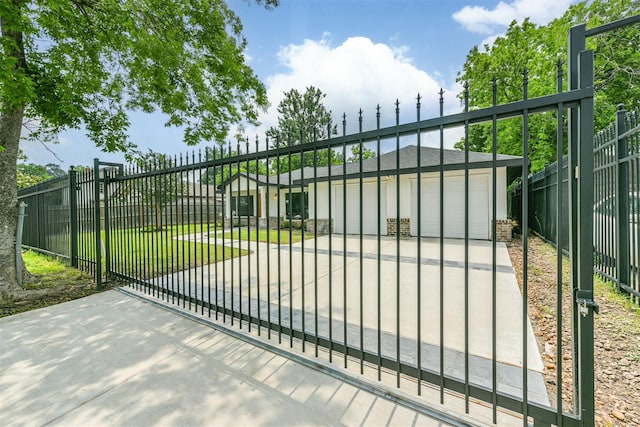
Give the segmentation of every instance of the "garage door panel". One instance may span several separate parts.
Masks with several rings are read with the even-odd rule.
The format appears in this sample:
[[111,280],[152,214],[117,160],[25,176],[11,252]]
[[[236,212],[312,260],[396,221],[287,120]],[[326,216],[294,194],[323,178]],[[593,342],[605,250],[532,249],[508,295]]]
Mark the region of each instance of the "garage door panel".
[[[363,206],[362,225],[362,230],[363,234],[376,235],[378,232],[377,217],[378,197],[377,182],[367,182],[363,184],[363,197],[362,202]],[[346,193],[346,234],[360,234],[360,188],[359,183],[348,183]],[[343,185],[335,185],[335,199],[333,217],[335,226],[334,229],[336,233],[343,233],[345,229],[344,210],[344,200]],[[386,220],[386,183],[381,183],[380,214],[380,223],[382,235],[386,230],[386,226],[384,223]]]
[[[434,178],[423,178],[421,182],[421,195],[420,200],[421,213],[420,232],[422,236],[438,236],[440,228],[440,194],[438,180]],[[418,235],[417,221],[413,220],[411,221],[412,235]],[[418,218],[417,205],[414,198],[412,218]],[[412,195],[417,193],[417,182],[413,181]]]
[[[444,183],[444,237],[464,238],[465,232],[465,195],[464,176],[445,176]],[[488,189],[488,175],[474,175],[469,178],[469,237],[473,239],[485,239],[489,238],[488,219],[489,194]],[[422,178],[421,183],[421,196],[420,200],[421,210],[420,234],[425,237],[440,237],[440,183],[439,178]],[[418,235],[417,221],[412,221],[412,235]],[[413,218],[418,218],[417,203],[414,203]],[[417,184],[414,180],[413,195],[417,192]]]

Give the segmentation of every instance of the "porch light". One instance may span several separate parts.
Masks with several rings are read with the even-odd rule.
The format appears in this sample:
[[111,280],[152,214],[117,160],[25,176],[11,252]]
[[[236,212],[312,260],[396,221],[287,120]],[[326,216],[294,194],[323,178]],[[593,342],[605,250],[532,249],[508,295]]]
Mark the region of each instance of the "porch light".
[[276,193],[278,192],[274,193],[273,198],[274,200],[278,200],[278,193]]

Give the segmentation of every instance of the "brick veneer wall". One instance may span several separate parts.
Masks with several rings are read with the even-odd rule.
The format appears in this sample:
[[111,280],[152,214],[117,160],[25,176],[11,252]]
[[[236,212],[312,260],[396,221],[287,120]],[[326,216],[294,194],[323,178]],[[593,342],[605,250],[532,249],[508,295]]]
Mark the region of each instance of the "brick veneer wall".
[[496,220],[496,241],[501,242],[508,242],[512,240],[512,224],[510,220]]
[[[400,237],[409,237],[411,232],[411,222],[410,218],[400,218]],[[387,218],[387,236],[396,236],[397,229],[396,226],[397,222],[397,218]]]

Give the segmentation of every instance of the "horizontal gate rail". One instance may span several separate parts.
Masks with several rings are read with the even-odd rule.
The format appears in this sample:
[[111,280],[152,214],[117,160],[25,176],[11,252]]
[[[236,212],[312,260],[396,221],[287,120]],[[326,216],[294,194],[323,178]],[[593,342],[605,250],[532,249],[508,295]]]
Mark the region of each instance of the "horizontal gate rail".
[[220,166],[229,166],[234,163],[265,159],[267,152],[269,158],[285,156],[302,152],[311,152],[315,149],[335,148],[347,144],[367,143],[374,142],[378,139],[393,139],[397,136],[403,137],[415,135],[417,131],[423,132],[438,131],[442,125],[444,129],[464,127],[465,123],[472,124],[490,122],[495,114],[498,120],[522,116],[525,110],[530,114],[557,110],[558,105],[568,108],[575,106],[580,99],[593,96],[593,87],[581,89],[554,94],[496,106],[494,111],[491,107],[411,123],[398,125],[371,131],[364,131],[362,135],[358,134],[345,135],[324,140],[304,143],[288,147],[281,147],[259,152],[244,153],[202,162],[197,162],[171,167],[166,169],[132,173],[119,178],[115,178],[116,181],[156,176],[171,173],[190,172],[209,167]]

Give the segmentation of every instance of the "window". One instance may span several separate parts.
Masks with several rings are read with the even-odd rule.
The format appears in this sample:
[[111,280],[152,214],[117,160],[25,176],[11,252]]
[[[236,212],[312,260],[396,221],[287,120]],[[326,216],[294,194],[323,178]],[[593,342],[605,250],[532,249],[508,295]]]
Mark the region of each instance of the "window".
[[254,216],[254,195],[242,195],[240,196],[233,196],[231,199],[231,210],[232,216]]
[[294,218],[304,219],[308,218],[308,192],[302,193],[285,193],[285,200],[287,216],[290,218]]

